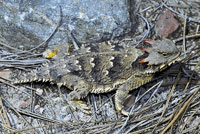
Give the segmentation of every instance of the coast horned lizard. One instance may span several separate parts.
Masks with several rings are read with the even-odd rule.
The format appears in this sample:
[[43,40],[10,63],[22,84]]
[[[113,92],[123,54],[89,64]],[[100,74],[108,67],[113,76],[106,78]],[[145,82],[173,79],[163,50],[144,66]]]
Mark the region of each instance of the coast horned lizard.
[[69,104],[75,107],[84,111],[84,107],[80,104],[76,104],[78,103],[73,100],[79,100],[85,97],[90,93],[106,93],[111,91],[116,90],[115,98],[114,98],[116,110],[120,112],[125,115],[128,115],[128,113],[123,107],[123,102],[127,99],[129,91],[135,89],[148,82],[152,80],[155,72],[161,71],[171,64],[175,62],[180,53],[173,42],[167,39],[152,41],[154,40],[146,40],[145,42],[151,44],[151,47],[138,49],[136,48],[125,46],[125,47],[118,44],[113,45],[109,42],[105,42],[96,44],[84,44],[77,50],[73,50],[72,52],[68,53],[61,57],[51,60],[42,67],[27,74],[17,79],[14,83],[25,83],[35,81],[39,81],[55,83],[59,86],[65,86],[73,91],[68,95],[67,100]]

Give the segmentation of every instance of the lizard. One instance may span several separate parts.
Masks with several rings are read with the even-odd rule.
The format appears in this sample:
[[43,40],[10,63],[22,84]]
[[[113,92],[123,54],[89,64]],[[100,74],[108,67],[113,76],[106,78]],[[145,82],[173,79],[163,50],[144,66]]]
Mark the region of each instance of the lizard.
[[41,67],[37,69],[25,74],[14,81],[14,84],[33,82],[34,81],[50,82],[58,85],[58,87],[64,86],[71,90],[72,90],[67,96],[67,101],[73,108],[82,110],[80,111],[86,112],[88,109],[81,104],[74,101],[79,100],[85,97],[90,93],[100,94],[101,93],[107,93],[116,90],[114,101],[116,110],[127,116],[130,113],[124,108],[123,104],[129,95],[129,92],[149,82],[153,79],[155,73],[162,71],[175,62],[178,57],[179,57],[180,53],[179,49],[176,46],[171,40],[165,38],[161,40],[145,40],[145,42],[150,44],[152,47],[140,48],[134,48],[130,46],[122,46],[119,44],[113,44],[109,42],[103,42],[95,44],[92,43],[88,44],[82,44],[80,48],[53,59],[46,63]]

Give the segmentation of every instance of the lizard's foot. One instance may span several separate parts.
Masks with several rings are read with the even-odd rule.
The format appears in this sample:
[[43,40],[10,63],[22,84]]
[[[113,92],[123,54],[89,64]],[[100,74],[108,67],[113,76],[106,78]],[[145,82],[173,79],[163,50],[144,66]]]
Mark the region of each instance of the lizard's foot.
[[79,100],[72,100],[67,102],[69,103],[67,104],[71,105],[69,106],[73,108],[73,110],[77,110],[78,109],[84,113],[89,114],[91,114],[90,107],[88,107],[88,105],[83,103],[83,101]]
[[81,99],[87,96],[89,92],[86,90],[77,90],[70,92],[70,93],[67,97],[68,104],[75,110],[76,110],[78,109],[84,113],[89,114],[91,114],[90,108],[79,99]]

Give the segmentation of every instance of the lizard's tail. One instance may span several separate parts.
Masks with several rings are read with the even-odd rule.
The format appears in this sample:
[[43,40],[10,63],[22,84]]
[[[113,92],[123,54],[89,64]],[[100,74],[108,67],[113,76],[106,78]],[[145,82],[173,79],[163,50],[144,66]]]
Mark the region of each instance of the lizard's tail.
[[26,83],[36,81],[42,81],[44,82],[51,81],[50,76],[49,70],[43,69],[43,68],[39,70],[34,70],[28,73],[23,74],[16,79],[14,79],[13,84]]

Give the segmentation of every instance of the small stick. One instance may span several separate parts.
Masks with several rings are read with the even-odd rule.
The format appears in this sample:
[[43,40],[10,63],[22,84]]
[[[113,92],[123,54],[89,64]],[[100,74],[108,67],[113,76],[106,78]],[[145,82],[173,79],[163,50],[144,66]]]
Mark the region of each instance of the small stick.
[[186,28],[187,18],[187,14],[185,14],[184,23],[183,37],[183,50],[185,54],[186,48],[186,44],[185,42],[186,38],[185,40]]
[[200,25],[197,25],[196,32],[197,35],[199,30]]
[[56,27],[48,38],[43,42],[37,46],[27,51],[28,52],[30,52],[42,46],[43,45],[47,45],[48,43],[55,34],[60,26],[61,25],[62,17],[62,10],[60,6],[60,18],[58,23]]
[[[188,35],[184,38],[188,39],[195,38],[199,38],[200,36],[200,34],[197,34],[193,35]],[[174,42],[175,42],[175,43],[180,41],[183,40],[183,37],[179,37],[181,38],[178,38],[172,41]]]
[[[1,97],[1,99],[3,99],[12,109],[19,117],[20,118],[30,127],[32,127],[30,123],[26,120],[24,118],[12,105],[12,104],[8,102],[5,98]],[[38,134],[35,129],[32,129],[32,133],[33,132]]]
[[[175,13],[182,18],[184,18],[184,16],[180,14],[171,8],[169,7],[164,3],[163,4],[164,6],[171,11]],[[200,23],[200,20],[199,19],[195,19],[190,17],[188,17],[188,21],[191,21],[196,23]]]
[[164,134],[174,123],[180,116],[188,106],[190,103],[193,97],[197,94],[200,89],[200,87],[197,89],[196,90],[192,95],[187,101],[184,106],[180,109],[178,113],[168,125],[162,130],[161,134]]
[[[188,107],[191,102],[192,98],[197,94],[200,89],[200,85],[196,90],[190,97],[179,111],[170,123],[162,130],[161,134],[164,134],[174,123],[181,115],[181,114],[185,112],[185,109],[186,111]],[[193,74],[192,74],[190,78],[188,83],[187,84],[183,92],[185,93],[188,86],[189,86],[189,82],[190,82]],[[200,60],[196,65],[194,70],[197,70],[198,65],[199,67],[200,62]],[[181,101],[183,97],[184,96],[181,96]],[[179,102],[181,102],[180,100]]]
[[13,47],[12,47],[9,45],[1,41],[0,40],[0,45],[1,45],[12,50],[23,52],[27,52]]
[[181,72],[179,72],[176,78],[176,80],[170,92],[167,100],[165,106],[164,104],[164,108],[160,117],[160,118],[156,124],[153,130],[151,131],[154,132],[155,131],[157,127],[160,123],[166,111],[169,104],[170,99],[171,99],[175,89],[180,78]]
[[[5,121],[5,125],[7,125],[7,127],[11,128],[11,125],[9,120],[4,107],[5,108],[2,101],[2,98],[0,97],[0,104],[2,108],[2,111],[4,115],[4,117],[2,117],[2,120],[3,120],[3,118],[5,118],[6,120],[4,120]],[[7,132],[10,133],[10,131]],[[2,116],[3,116],[3,115]]]
[[148,37],[149,34],[151,29],[150,25],[148,21],[145,17],[140,14],[136,13],[138,14],[135,14],[142,18],[145,22],[147,26],[147,31],[145,31],[144,35],[140,41],[138,42],[136,46],[140,44],[144,39]]

